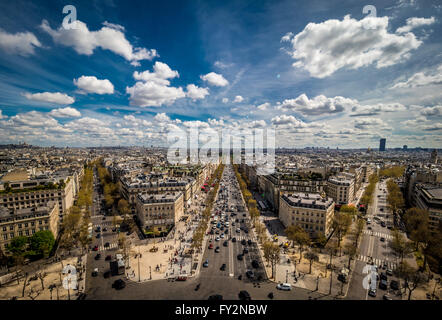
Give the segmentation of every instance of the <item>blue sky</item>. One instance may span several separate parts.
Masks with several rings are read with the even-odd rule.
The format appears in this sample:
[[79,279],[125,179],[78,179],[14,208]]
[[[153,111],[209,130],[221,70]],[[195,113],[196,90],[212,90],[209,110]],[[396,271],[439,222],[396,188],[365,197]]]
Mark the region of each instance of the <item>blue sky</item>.
[[[0,8],[0,143],[26,142],[40,145],[73,146],[108,145],[166,145],[167,132],[175,128],[197,126],[205,134],[221,129],[232,130],[275,127],[280,147],[328,146],[333,147],[377,147],[380,137],[387,137],[387,147],[407,146],[440,147],[442,140],[442,41],[442,6],[436,1],[407,0],[371,1],[376,10],[376,17],[369,17],[363,13],[364,1],[128,1],[25,1],[1,2]],[[61,25],[65,15],[61,12],[66,4],[75,5],[77,16],[77,29],[66,29]]]

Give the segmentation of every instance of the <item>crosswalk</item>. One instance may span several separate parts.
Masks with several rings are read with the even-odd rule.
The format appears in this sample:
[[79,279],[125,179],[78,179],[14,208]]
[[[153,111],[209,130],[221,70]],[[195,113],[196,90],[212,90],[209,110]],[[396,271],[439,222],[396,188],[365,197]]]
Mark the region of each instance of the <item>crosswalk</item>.
[[391,261],[374,258],[362,255],[357,255],[357,260],[358,260],[369,263],[373,262],[375,265],[380,266],[384,266],[385,263],[387,267],[388,268],[393,270],[395,269],[397,265],[396,263]]
[[392,235],[379,232],[375,232],[368,230],[364,230],[363,233],[368,235],[372,235],[378,237],[382,237],[389,240],[393,239],[393,237]]
[[[231,238],[236,238],[237,241],[247,240],[250,238],[246,236],[242,236],[234,235],[232,236],[225,236],[224,238],[220,238],[220,241],[231,240]],[[218,237],[220,236],[218,235],[214,234],[216,235],[210,235],[209,234],[208,239],[215,240],[217,236]]]
[[97,251],[103,251],[110,250],[118,248],[118,244],[116,243],[110,243],[108,247],[103,246],[105,245],[100,245],[98,249],[100,249]]
[[106,227],[112,225],[112,222],[108,221],[106,221],[98,224],[94,224],[93,227],[95,228],[100,227],[104,227],[102,226]]

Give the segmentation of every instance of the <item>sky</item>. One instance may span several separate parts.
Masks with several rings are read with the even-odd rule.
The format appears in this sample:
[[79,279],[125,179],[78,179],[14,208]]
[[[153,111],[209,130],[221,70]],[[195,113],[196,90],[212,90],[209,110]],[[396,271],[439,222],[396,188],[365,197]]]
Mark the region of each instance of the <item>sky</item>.
[[201,145],[222,130],[236,134],[261,129],[275,129],[277,147],[378,148],[381,136],[387,139],[387,148],[407,146],[412,147],[440,148],[442,143],[442,4],[438,1],[409,0],[373,1],[246,1],[120,1],[116,0],[74,1],[18,1],[0,1],[0,144],[24,142],[42,146],[168,146],[172,135],[184,134],[187,129],[199,130]]

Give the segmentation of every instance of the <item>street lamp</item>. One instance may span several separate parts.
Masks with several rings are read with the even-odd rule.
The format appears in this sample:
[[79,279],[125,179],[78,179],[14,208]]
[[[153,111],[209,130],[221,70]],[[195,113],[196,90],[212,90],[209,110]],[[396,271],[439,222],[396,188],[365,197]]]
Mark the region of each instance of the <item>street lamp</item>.
[[286,283],[288,283],[288,275],[289,271],[287,268],[286,273]]
[[151,267],[152,266],[149,266],[150,276],[150,280],[152,280]]

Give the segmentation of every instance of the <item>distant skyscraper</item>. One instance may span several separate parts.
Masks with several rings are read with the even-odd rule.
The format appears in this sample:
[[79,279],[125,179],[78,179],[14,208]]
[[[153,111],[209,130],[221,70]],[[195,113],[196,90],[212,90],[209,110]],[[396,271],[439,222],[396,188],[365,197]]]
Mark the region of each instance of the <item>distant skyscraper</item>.
[[408,150],[408,146],[406,145],[404,145],[403,148],[404,151],[407,151]]
[[430,159],[431,163],[436,164],[437,164],[438,156],[437,151],[438,150],[434,149],[431,154],[431,158]]
[[386,149],[386,140],[385,138],[381,138],[380,141],[379,151],[385,151]]

